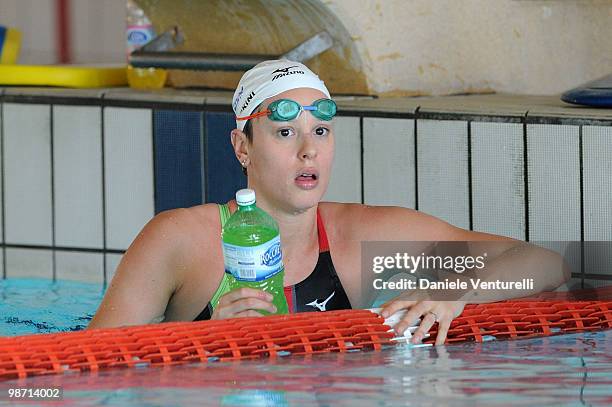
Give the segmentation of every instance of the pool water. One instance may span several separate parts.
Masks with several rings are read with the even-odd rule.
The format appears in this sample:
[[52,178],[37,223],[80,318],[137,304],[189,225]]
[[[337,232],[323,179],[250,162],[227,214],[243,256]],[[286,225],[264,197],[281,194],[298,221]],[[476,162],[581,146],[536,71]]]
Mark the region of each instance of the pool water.
[[103,297],[104,287],[100,284],[92,284],[63,280],[54,282],[48,279],[16,279],[0,280],[0,336],[10,336],[80,330],[85,328],[93,316]]
[[[156,368],[123,369],[57,376],[44,376],[1,382],[0,387],[15,386],[41,387],[62,386],[64,390],[64,401],[72,405],[126,405],[130,406],[217,405],[240,406],[375,406],[400,405],[404,406],[477,405],[497,406],[506,405],[594,406],[612,404],[612,330],[523,340],[457,344],[443,347],[413,347],[405,345],[379,352],[333,353],[255,361],[217,362]],[[25,298],[19,300],[14,298],[46,290],[42,281],[36,288],[16,287],[26,282],[17,283],[6,280],[0,286],[0,295],[11,293],[7,297],[13,308],[7,308],[4,300],[0,312],[4,319],[6,308],[15,311],[19,303],[28,303],[28,308],[12,315],[22,331],[38,324],[50,331],[78,329],[93,313],[101,297],[100,287],[47,282],[47,288],[54,284],[55,294],[43,299],[39,306],[52,306],[55,311],[46,313],[39,310],[31,317],[27,312],[37,307]],[[72,307],[64,320],[57,312],[62,305]],[[77,306],[76,298],[87,293],[93,296]],[[4,329],[12,323],[3,322]],[[73,297],[63,299],[56,295]]]

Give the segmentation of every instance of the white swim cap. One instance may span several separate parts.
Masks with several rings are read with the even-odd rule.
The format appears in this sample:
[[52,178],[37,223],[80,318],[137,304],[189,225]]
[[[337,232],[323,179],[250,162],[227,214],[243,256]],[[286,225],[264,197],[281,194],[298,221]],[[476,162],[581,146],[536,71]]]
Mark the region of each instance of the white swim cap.
[[[269,60],[258,64],[243,75],[234,94],[232,107],[236,116],[241,117],[248,116],[265,100],[288,90],[299,88],[312,88],[320,91],[330,98],[329,91],[319,77],[303,64],[287,60]],[[236,120],[237,129],[243,130],[247,120]]]

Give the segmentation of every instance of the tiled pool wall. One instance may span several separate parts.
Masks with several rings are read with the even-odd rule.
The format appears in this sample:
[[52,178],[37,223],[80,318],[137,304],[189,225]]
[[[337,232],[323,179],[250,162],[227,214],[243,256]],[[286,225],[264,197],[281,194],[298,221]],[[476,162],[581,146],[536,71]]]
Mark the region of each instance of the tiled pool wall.
[[[0,88],[1,274],[4,278],[31,277],[109,282],[123,253],[144,224],[160,211],[207,202],[224,202],[247,183],[232,152],[229,134],[234,125],[230,92],[203,92],[167,91],[151,93],[128,90],[76,90]],[[462,97],[397,99],[339,98],[340,116],[335,120],[336,156],[330,185],[325,200],[411,207],[435,215],[457,226],[532,241],[612,241],[612,111],[563,107],[555,98],[491,95]],[[574,283],[596,286],[611,283],[611,259],[589,253],[591,245],[575,249]]]

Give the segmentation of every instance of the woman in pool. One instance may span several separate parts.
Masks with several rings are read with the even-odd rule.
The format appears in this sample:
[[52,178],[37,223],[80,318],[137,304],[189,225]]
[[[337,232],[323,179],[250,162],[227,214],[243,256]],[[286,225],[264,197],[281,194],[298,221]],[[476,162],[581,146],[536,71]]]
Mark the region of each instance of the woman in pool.
[[[330,178],[334,151],[333,119],[335,106],[323,82],[304,65],[285,60],[263,62],[244,74],[234,94],[233,108],[238,127],[231,132],[231,141],[238,161],[248,175],[248,187],[257,191],[257,205],[274,217],[279,224],[285,270],[285,292],[292,312],[344,309],[361,304],[361,241],[498,241],[489,253],[488,275],[493,276],[508,273],[508,261],[512,262],[515,279],[534,277],[521,264],[534,256],[554,256],[545,251],[508,238],[460,229],[434,217],[410,209],[327,202],[321,202]],[[275,311],[268,293],[247,288],[226,292],[219,286],[225,273],[220,238],[221,225],[219,205],[205,204],[191,208],[171,210],[158,214],[144,228],[126,252],[100,306],[89,327],[94,328],[168,321],[229,318],[262,315],[255,310]],[[397,298],[384,305],[383,317],[404,309],[408,311],[395,330],[400,333],[420,317],[422,321],[412,341],[418,343],[435,323],[440,323],[436,344],[443,343],[452,320],[462,312],[465,302],[424,299]],[[566,277],[563,273],[547,276],[547,287],[537,281],[534,290],[513,294],[522,296],[561,284]],[[230,212],[236,211],[235,201],[229,201]],[[495,255],[503,260],[495,263]]]

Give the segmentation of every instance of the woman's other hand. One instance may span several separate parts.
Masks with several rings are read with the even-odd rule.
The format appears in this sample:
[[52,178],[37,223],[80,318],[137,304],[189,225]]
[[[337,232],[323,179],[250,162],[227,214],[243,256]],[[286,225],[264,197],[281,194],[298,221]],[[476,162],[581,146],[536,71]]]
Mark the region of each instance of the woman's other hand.
[[420,343],[426,334],[437,321],[438,323],[438,331],[435,343],[436,346],[444,344],[450,326],[453,319],[460,315],[464,308],[466,302],[460,301],[451,301],[407,300],[400,298],[396,298],[383,305],[381,315],[383,318],[387,318],[397,312],[403,310],[407,310],[404,317],[393,327],[397,334],[402,335],[407,328],[414,326],[420,317],[421,321],[418,328],[413,335],[411,341],[414,345]]

